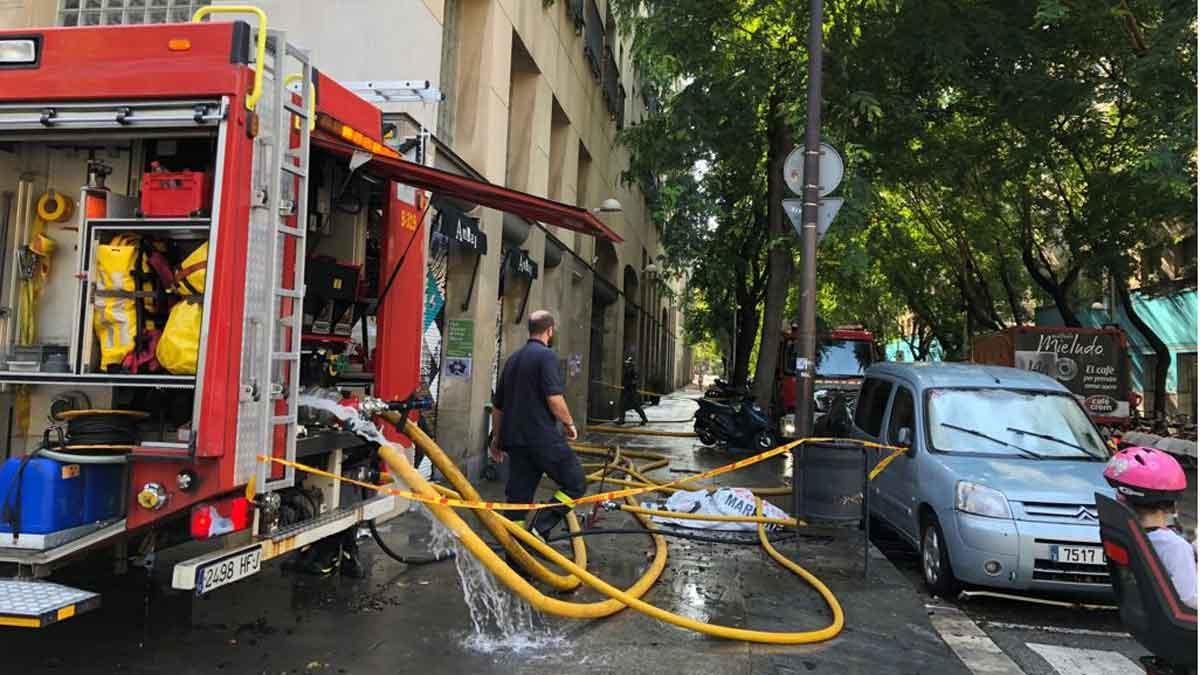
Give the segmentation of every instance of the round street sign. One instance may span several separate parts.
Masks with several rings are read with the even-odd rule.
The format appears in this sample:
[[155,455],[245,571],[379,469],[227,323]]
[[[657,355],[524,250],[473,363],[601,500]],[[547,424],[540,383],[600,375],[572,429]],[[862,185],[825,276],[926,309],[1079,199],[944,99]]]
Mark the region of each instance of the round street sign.
[[[824,142],[820,144],[819,167],[819,193],[821,197],[826,196],[838,187],[843,177],[844,163],[840,153],[832,146]],[[785,181],[791,191],[798,196],[804,197],[804,157],[805,147],[797,146],[787,157],[783,168]]]

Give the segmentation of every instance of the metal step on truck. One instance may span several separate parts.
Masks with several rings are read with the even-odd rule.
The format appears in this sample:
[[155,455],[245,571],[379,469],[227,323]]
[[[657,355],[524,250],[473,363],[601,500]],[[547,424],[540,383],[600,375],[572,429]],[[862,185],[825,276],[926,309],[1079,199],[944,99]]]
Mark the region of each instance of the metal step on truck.
[[[158,551],[186,542],[203,542],[204,552],[173,566],[173,587],[202,594],[253,575],[274,558],[408,508],[402,499],[308,474],[261,456],[314,466],[338,477],[376,477],[373,447],[300,402],[305,391],[397,401],[409,397],[418,385],[429,201],[450,198],[460,209],[487,206],[572,230],[615,238],[590,212],[404,160],[385,138],[380,109],[325,74],[254,6],[202,7],[191,23],[55,28],[0,32],[0,452],[0,626],[41,628],[98,607],[104,588],[77,589],[53,582],[56,569],[99,557],[117,568],[152,564]],[[373,346],[366,337],[368,321],[377,327]]]

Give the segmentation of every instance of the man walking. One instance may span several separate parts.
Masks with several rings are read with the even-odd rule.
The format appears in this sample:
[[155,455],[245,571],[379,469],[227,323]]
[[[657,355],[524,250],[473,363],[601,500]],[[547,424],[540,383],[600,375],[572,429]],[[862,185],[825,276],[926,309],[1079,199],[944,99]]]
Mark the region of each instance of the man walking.
[[637,412],[641,419],[641,425],[645,425],[649,422],[642,406],[641,394],[639,390],[640,376],[632,355],[626,357],[623,368],[622,381],[621,410],[618,426],[625,423],[626,412],[631,409]]
[[566,511],[586,490],[586,478],[579,459],[565,441],[577,439],[578,432],[564,398],[565,385],[556,354],[550,347],[555,333],[555,320],[547,310],[532,312],[528,321],[530,337],[527,344],[508,358],[501,373],[493,403],[492,422],[493,436],[489,451],[492,460],[498,463],[508,456],[510,473],[506,489],[507,501],[517,503],[531,503],[543,474],[549,475],[560,487],[553,497],[564,507],[534,511],[530,529],[544,538],[564,517]]

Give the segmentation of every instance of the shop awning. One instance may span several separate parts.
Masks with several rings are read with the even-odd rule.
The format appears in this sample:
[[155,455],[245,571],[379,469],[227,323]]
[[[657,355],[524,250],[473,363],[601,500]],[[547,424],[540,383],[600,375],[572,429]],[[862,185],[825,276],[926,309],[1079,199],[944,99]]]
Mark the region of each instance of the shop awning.
[[454,206],[447,204],[441,208],[438,218],[438,228],[459,250],[468,251],[476,255],[486,255],[488,251],[488,240],[485,232],[481,231],[478,226],[478,219],[465,215]]
[[[418,188],[466,202],[514,214],[526,218],[614,242],[622,242],[621,238],[601,222],[588,210],[471,178],[457,175],[401,159],[372,155],[372,159],[365,165],[372,173]],[[318,130],[312,134],[312,144],[349,159],[358,148]]]

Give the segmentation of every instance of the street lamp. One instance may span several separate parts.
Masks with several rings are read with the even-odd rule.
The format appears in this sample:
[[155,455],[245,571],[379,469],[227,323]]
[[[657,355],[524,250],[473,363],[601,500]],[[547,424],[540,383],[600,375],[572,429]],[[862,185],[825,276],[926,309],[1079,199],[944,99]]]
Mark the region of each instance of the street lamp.
[[613,198],[608,198],[602,202],[602,203],[599,207],[590,209],[593,214],[616,213],[622,212],[623,208],[620,202]]

